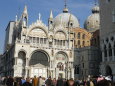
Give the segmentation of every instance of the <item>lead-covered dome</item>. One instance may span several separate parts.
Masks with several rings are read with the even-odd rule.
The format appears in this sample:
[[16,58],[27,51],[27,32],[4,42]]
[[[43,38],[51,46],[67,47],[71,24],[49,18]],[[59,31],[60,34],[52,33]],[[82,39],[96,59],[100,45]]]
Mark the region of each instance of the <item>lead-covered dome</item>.
[[69,13],[68,14],[68,9],[66,8],[64,8],[63,13],[60,14],[55,17],[53,21],[54,21],[54,25],[55,27],[61,25],[65,26],[63,27],[68,27],[70,20],[73,24],[73,28],[79,27],[79,23],[78,20],[73,14]]
[[84,28],[88,30],[90,32],[92,32],[98,30],[100,27],[100,19],[99,10],[100,12],[99,6],[96,6],[92,8],[92,13],[86,20],[84,24]]

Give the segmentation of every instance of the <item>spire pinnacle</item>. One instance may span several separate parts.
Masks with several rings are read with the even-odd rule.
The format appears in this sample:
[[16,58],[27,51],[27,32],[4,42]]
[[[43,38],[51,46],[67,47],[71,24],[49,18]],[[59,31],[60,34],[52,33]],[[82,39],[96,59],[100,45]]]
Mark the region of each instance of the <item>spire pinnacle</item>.
[[39,20],[41,20],[41,14],[39,12]]
[[17,15],[16,14],[15,19],[16,23],[18,19]]
[[23,14],[27,14],[26,15],[28,14],[27,10],[27,6],[25,5],[24,9]]
[[53,14],[51,9],[50,14],[50,19],[53,19]]

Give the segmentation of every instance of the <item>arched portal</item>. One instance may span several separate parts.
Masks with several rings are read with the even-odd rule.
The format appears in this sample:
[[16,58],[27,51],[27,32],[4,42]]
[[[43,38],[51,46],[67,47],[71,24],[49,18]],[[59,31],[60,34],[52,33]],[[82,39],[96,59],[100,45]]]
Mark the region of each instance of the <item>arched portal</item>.
[[20,71],[20,75],[18,76],[25,76],[25,72],[26,60],[26,53],[24,51],[20,51],[18,54],[18,58],[17,61],[18,59],[17,64],[20,68],[19,73]]
[[55,74],[63,78],[68,78],[68,66],[67,65],[69,64],[68,59],[68,57],[66,53],[61,51],[57,53],[55,57],[56,67],[56,73],[58,74]]
[[33,77],[34,76],[36,75],[37,76],[47,77],[47,70],[49,69],[47,69],[49,66],[48,56],[47,53],[46,53],[43,51],[35,51],[32,55],[30,60],[29,63],[30,69],[29,76]]
[[41,51],[37,51],[33,53],[30,60],[29,65],[35,65],[39,63],[40,64],[41,64],[45,66],[49,66],[48,60],[48,56],[43,52]]
[[108,64],[106,67],[106,76],[112,76],[112,70],[110,66]]

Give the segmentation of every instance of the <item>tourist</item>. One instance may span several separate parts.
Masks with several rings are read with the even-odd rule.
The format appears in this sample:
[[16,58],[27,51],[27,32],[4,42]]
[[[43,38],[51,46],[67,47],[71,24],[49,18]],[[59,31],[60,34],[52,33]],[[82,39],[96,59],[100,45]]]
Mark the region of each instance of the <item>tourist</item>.
[[68,86],[76,86],[74,80],[72,78],[68,80]]
[[57,82],[55,77],[52,82],[53,82],[53,86],[56,86]]
[[32,80],[34,79],[30,78],[30,82],[32,85]]
[[99,81],[96,86],[114,86],[112,82],[110,81],[108,81],[104,79],[104,80]]
[[14,86],[17,86],[16,76],[15,78],[14,76]]
[[13,86],[13,82],[14,82],[13,78],[11,76],[7,79],[6,84],[8,86]]
[[90,80],[90,86],[94,86],[94,84],[91,78]]
[[26,80],[23,78],[25,77],[22,77],[21,80],[20,85],[22,86],[24,82],[25,84]]
[[32,81],[33,86],[38,86],[38,77],[37,79],[35,75]]
[[80,86],[80,81],[77,79],[75,79],[75,82],[76,86]]
[[28,78],[26,78],[26,82],[24,82],[22,86],[32,86],[31,82],[30,84],[30,79]]
[[46,78],[42,77],[42,86],[45,86],[45,79]]
[[41,75],[39,78],[39,82],[38,86],[42,86],[43,82]]
[[59,76],[57,82],[56,86],[64,86],[64,83],[62,78],[60,77]]
[[45,82],[46,86],[52,86],[52,84],[51,75]]

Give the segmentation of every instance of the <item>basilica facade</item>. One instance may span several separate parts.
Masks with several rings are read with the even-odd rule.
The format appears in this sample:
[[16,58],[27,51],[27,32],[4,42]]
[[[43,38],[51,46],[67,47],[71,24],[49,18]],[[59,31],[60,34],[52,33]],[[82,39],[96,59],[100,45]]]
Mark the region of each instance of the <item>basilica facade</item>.
[[[17,18],[17,15],[15,21],[10,21],[6,29],[6,35],[4,47],[4,53],[1,58],[1,62],[0,71],[1,76],[6,76],[10,75],[16,77],[23,77],[21,76],[28,77],[41,76],[46,78],[50,76],[57,79],[59,76],[63,78],[69,79],[70,78],[78,78],[82,79],[87,77],[89,75],[95,75],[100,72],[99,71],[99,64],[95,65],[97,61],[99,61],[100,58],[98,52],[99,54],[99,44],[97,44],[99,41],[99,29],[100,27],[99,8],[98,6],[94,6],[92,10],[92,14],[86,19],[84,26],[84,28],[81,28],[78,20],[77,17],[70,13],[68,9],[65,4],[65,8],[64,8],[62,13],[59,14],[55,17],[53,17],[53,13],[51,10],[50,15],[48,20],[48,25],[46,25],[42,22],[41,18],[41,14],[39,14],[39,18],[35,22],[30,25],[28,23],[29,20],[28,15],[27,6],[25,6],[24,10],[20,18]],[[95,74],[94,71],[98,71]],[[95,40],[98,39],[98,41]],[[93,46],[96,45],[98,46]]]
[[29,76],[32,77],[36,75],[37,76],[41,76],[46,77],[50,76],[53,78],[58,78],[58,76],[69,79],[70,78],[74,78],[74,70],[73,66],[74,56],[74,33],[72,29],[75,28],[79,27],[79,23],[77,19],[73,14],[69,13],[67,8],[65,7],[62,13],[53,18],[53,14],[51,10],[51,12],[48,21],[48,26],[47,26],[43,23],[41,19],[41,15],[39,13],[39,19],[35,22],[30,25],[28,25],[28,17],[27,6],[25,6],[24,10],[20,19],[17,19],[17,15],[15,21],[10,22],[6,30],[6,31],[5,52],[3,57],[9,60],[4,60],[5,65],[4,72],[6,75],[10,75],[20,77],[24,76],[25,77]]

